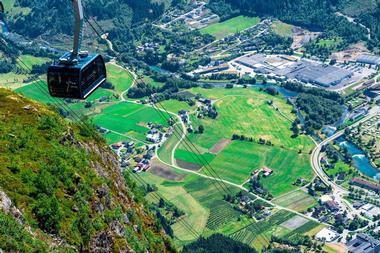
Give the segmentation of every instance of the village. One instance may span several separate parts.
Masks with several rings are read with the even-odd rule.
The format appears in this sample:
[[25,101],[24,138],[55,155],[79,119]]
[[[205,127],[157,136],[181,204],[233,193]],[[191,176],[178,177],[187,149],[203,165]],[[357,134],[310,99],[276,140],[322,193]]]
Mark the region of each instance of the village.
[[173,29],[177,26],[184,24],[191,30],[196,29],[200,29],[214,23],[218,23],[220,19],[218,15],[214,14],[211,10],[206,7],[206,3],[201,1],[193,1],[192,4],[188,5],[186,10],[174,9],[170,11],[167,11],[162,19],[160,24],[157,25],[164,29]]

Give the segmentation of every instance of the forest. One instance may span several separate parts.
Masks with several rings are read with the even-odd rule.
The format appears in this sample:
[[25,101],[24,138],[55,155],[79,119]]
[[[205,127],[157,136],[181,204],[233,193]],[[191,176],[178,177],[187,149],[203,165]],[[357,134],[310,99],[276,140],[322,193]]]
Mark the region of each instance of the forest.
[[298,107],[306,114],[304,127],[307,134],[312,134],[314,130],[319,130],[325,125],[332,124],[336,122],[341,116],[343,112],[342,106],[334,100],[328,99],[321,96],[311,94],[301,93],[298,97],[296,101]]
[[229,253],[233,252],[246,253],[256,253],[256,251],[247,245],[241,243],[224,236],[220,234],[216,234],[206,238],[201,238],[194,242],[190,244],[185,246],[182,253]]
[[[19,14],[10,20],[10,28],[17,31],[22,35],[34,38],[42,34],[58,34],[62,33],[67,34],[72,34],[72,14],[70,2],[63,4],[61,0],[19,0],[18,3],[21,7],[27,7],[32,10],[26,15]],[[87,15],[96,17],[99,21],[106,20],[111,20],[118,25],[129,28],[133,24],[148,20],[154,20],[163,14],[165,7],[163,3],[157,3],[150,0],[141,0],[137,1],[129,0],[88,0],[83,3]],[[49,26],[49,30],[45,29]]]
[[263,0],[211,0],[209,6],[213,11],[217,13],[225,19],[240,14],[252,16],[273,16],[285,22],[306,28],[313,31],[324,31],[331,36],[342,36],[347,43],[353,43],[365,39],[364,35],[365,33],[364,29],[347,21],[345,18],[334,15],[336,10],[335,6],[338,4],[339,0],[273,0],[269,1]]

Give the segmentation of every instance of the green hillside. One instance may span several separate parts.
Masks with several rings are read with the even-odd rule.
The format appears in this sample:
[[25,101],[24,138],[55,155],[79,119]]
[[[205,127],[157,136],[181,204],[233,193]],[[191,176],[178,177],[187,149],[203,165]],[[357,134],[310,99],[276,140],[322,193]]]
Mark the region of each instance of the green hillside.
[[[0,249],[6,252],[52,252],[53,247],[57,247],[57,252],[76,252],[96,249],[105,252],[123,252],[130,250],[137,252],[175,252],[152,215],[131,197],[139,194],[131,183],[127,184],[120,171],[115,157],[95,131],[90,128],[66,122],[53,111],[44,106],[5,89],[0,89],[0,161],[1,165],[0,170]],[[58,246],[54,246],[57,240],[62,242]]]

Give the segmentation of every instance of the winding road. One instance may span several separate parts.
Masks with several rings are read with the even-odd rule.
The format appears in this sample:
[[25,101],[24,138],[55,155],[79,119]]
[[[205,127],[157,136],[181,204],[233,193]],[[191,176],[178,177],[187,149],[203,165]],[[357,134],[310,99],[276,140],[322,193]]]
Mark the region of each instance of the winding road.
[[[343,135],[345,130],[340,130],[317,145],[313,151],[311,157],[311,164],[314,171],[323,182],[324,183],[332,188],[332,192],[335,200],[343,210],[347,211],[348,217],[352,218],[356,215],[363,217],[357,209],[356,211],[348,201],[344,199],[344,195],[348,195],[349,191],[337,184],[328,177],[325,173],[321,165],[320,159],[322,147],[327,144],[335,140]],[[354,127],[370,119],[379,113],[379,108],[376,108],[372,111],[365,117],[351,126],[349,127]]]
[[[196,175],[200,177],[220,182],[224,185],[235,187],[260,200],[274,207],[279,210],[285,210],[289,212],[294,213],[309,220],[312,220],[321,224],[321,222],[314,218],[288,208],[278,205],[251,192],[245,187],[223,179],[219,177],[214,177],[210,172],[209,175],[179,167],[175,162],[174,153],[176,149],[186,137],[187,131],[186,126],[182,121],[180,117],[176,114],[157,107],[157,105],[147,104],[144,106],[150,106],[162,112],[168,113],[179,120],[178,121],[181,125],[182,130],[179,139],[171,153],[171,164],[165,162],[158,156],[156,147],[155,159],[156,157],[161,163],[187,173]],[[318,144],[316,146],[312,153],[310,160],[312,168],[318,177],[327,185],[331,186],[335,199],[338,203],[349,214],[349,218],[351,218],[355,215],[359,215],[356,210],[352,208],[351,204],[346,201],[343,197],[344,195],[348,194],[348,191],[329,179],[329,178],[323,171],[320,161],[321,150],[323,146],[336,139],[344,134],[344,130],[342,130]],[[353,125],[353,127],[369,119],[379,113],[379,108],[358,122]],[[135,101],[126,99],[125,95],[128,91],[128,89],[121,93],[121,102],[127,102],[138,103]],[[122,67],[130,72],[134,80],[131,87],[133,87],[137,79],[137,75],[129,69]],[[114,51],[111,40],[110,42],[106,36],[102,38],[107,41],[109,48],[117,55],[118,53]],[[330,224],[322,223],[327,226]]]

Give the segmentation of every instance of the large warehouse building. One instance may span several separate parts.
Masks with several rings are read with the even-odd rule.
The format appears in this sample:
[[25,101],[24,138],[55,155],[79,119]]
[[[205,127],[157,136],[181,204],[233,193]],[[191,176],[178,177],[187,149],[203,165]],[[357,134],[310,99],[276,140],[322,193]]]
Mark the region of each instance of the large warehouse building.
[[286,57],[279,55],[273,55],[255,54],[253,55],[243,56],[236,60],[237,63],[252,69],[256,73],[268,75],[287,80],[297,80],[304,83],[308,83],[325,87],[335,86],[347,81],[355,74],[350,70],[335,66],[323,64],[322,63],[305,59],[295,60],[292,58]]
[[380,56],[370,55],[361,55],[357,58],[356,62],[360,64],[367,64],[373,66],[377,66],[375,67],[380,68]]
[[297,72],[294,77],[298,80],[305,83],[309,83],[326,87],[334,86],[340,84],[344,80],[350,78],[353,74],[351,71],[337,67],[329,65],[320,65],[322,64],[314,65],[305,63],[305,67]]

